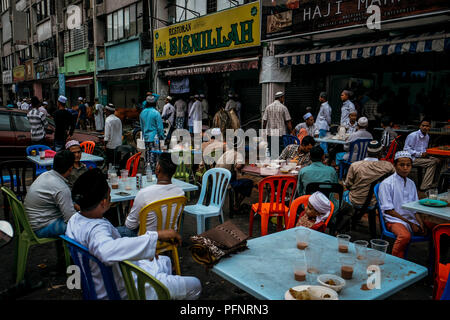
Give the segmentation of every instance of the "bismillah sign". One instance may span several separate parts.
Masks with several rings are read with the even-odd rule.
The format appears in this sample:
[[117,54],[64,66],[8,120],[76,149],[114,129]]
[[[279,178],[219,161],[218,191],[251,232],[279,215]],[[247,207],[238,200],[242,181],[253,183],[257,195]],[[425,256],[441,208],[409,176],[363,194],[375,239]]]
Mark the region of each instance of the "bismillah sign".
[[154,56],[156,61],[160,61],[228,50],[250,47],[260,45],[260,9],[259,2],[252,3],[198,18],[181,23],[154,30]]

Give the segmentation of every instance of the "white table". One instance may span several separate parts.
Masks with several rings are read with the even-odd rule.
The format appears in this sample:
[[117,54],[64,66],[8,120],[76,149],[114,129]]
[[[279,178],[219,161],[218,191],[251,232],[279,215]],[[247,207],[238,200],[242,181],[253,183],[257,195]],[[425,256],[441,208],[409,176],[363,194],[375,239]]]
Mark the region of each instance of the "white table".
[[[35,156],[27,156],[28,159],[38,165],[44,167],[51,167],[53,164],[54,158],[46,158],[42,160],[41,160],[39,155]],[[101,162],[105,159],[104,158],[99,156],[94,155],[85,153],[83,151],[80,162],[87,161],[97,162]]]
[[[445,207],[433,207],[422,205],[421,205],[418,200],[413,202],[407,203],[402,205],[402,208],[405,209],[422,213],[430,215],[436,217],[448,220],[450,220],[450,208],[449,206]],[[438,199],[442,197],[447,197],[447,193],[443,193],[438,195]]]
[[346,140],[334,139],[332,139],[328,137],[323,137],[325,138],[315,138],[315,141],[318,142],[324,143],[339,144],[345,145],[347,142]]
[[[131,186],[131,190],[125,190],[125,183],[119,179],[119,189],[111,189],[111,201],[112,203],[116,202],[120,202],[134,200],[136,196],[139,191],[136,187],[136,177],[129,177],[130,182]],[[172,183],[181,188],[185,192],[198,191],[198,186],[173,178],[172,179]],[[146,176],[142,176],[143,180],[143,188],[152,185],[156,184],[157,179],[155,175],[153,175],[153,182],[147,182]],[[121,192],[128,193],[125,195],[120,195]]]

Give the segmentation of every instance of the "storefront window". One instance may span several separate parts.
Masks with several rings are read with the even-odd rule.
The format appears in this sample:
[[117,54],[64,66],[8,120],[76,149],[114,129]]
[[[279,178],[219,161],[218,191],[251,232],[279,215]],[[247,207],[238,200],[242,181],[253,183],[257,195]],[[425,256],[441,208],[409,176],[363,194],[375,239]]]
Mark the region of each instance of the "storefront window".
[[124,24],[123,13],[123,9],[122,9],[118,11],[118,39],[120,39],[124,37]]

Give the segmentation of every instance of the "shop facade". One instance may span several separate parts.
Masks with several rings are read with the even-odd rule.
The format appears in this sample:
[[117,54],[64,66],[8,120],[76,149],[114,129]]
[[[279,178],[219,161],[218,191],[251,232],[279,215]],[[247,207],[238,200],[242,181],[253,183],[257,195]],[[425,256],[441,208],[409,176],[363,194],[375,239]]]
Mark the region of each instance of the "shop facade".
[[[259,82],[260,59],[261,55],[260,40],[260,24],[259,1],[211,14],[166,27],[154,30],[154,59],[157,65],[157,70],[155,74],[156,92],[163,97],[168,95],[175,96],[181,95],[187,100],[189,96],[197,94],[204,94],[209,104],[209,114],[212,118],[217,110],[225,105],[229,93],[238,94],[242,105],[241,118],[243,122],[258,113],[261,106],[261,86]],[[164,104],[164,99],[159,99],[160,109]]]
[[426,115],[437,120],[442,117],[442,112],[448,112],[450,100],[450,37],[447,19],[449,10],[445,1],[433,0],[425,4],[421,1],[399,2],[388,2],[372,1],[372,4],[379,4],[381,21],[379,29],[369,29],[366,23],[373,13],[367,10],[370,2],[339,1],[339,6],[330,2],[326,7],[320,7],[313,1],[304,1],[290,8],[282,5],[274,8],[269,1],[263,1],[262,33],[263,41],[273,48],[272,56],[278,61],[278,68],[290,70],[291,82],[277,85],[286,91],[286,104],[295,120],[302,123],[302,116],[310,106],[316,115],[320,105],[318,98],[320,91],[328,92],[330,104],[333,110],[333,122],[338,123],[341,108],[340,93],[345,89],[353,90],[357,108],[370,98],[378,102],[379,112],[392,117],[397,124],[414,122]]

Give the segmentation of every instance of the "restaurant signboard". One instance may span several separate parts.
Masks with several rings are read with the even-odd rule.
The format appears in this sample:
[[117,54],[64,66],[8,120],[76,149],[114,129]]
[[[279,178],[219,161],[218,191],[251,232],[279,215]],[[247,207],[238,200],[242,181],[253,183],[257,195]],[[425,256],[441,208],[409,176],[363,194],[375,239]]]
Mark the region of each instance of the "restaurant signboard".
[[25,66],[23,65],[18,65],[20,66],[16,66],[13,70],[13,81],[16,82],[24,81],[25,79]]
[[5,70],[7,71],[3,71],[2,76],[3,84],[12,84],[13,82],[12,70]]
[[258,1],[231,9],[226,10],[162,28],[154,30],[154,56],[156,61],[160,61],[204,54],[236,49],[251,47],[260,45],[260,6]]
[[34,78],[34,67],[33,60],[27,60],[29,61],[25,61],[25,80],[33,80]]
[[53,61],[51,61],[42,63],[36,65],[35,70],[36,75],[36,79],[45,79],[49,78],[54,77],[57,75],[55,65]]
[[333,0],[262,0],[261,40],[270,40],[288,37],[298,35],[303,35],[350,27],[365,26],[373,11],[366,12],[370,6],[373,5],[380,7],[381,23],[391,20],[416,17],[428,14],[442,12],[450,12],[449,4],[449,0]]

